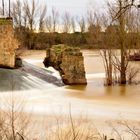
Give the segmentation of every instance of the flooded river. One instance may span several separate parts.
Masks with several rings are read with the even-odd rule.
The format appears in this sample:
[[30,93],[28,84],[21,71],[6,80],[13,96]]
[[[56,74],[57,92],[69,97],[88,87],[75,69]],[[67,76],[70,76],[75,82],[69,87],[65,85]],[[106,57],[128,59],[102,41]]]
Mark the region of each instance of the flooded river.
[[[110,118],[115,119],[113,118],[118,119],[120,114],[125,118],[127,119],[134,120],[140,120],[140,85],[119,86],[105,87],[104,84],[104,78],[105,76],[103,63],[98,51],[90,50],[84,50],[83,53],[86,72],[87,82],[88,80],[88,85],[86,86],[80,85],[72,86],[56,87],[52,87],[52,85],[46,89],[44,88],[43,87],[41,91],[34,90],[35,93],[32,92],[29,99],[30,99],[30,103],[28,104],[34,104],[34,108],[35,112],[45,113],[46,112],[56,111],[57,113],[64,112],[62,113],[67,113],[69,104],[71,104],[73,113],[75,114],[84,113],[99,118],[101,117],[109,119]],[[40,67],[44,67],[42,63],[43,58],[44,59],[45,55],[45,51],[31,51],[33,52],[29,52],[24,56],[24,60]],[[58,72],[57,72],[51,68],[48,70],[52,70],[53,74],[59,77],[59,76]],[[136,61],[136,64],[139,68],[140,64],[140,63]],[[45,103],[45,108],[44,106]]]
[[[68,86],[58,87],[54,85],[45,82],[36,78],[29,76],[31,75],[26,76],[26,80],[34,80],[33,83],[37,83],[34,86],[27,90],[23,88],[23,89],[19,91],[15,91],[14,94],[16,96],[22,95],[25,99],[26,104],[25,109],[26,112],[32,112],[37,115],[50,115],[48,114],[62,115],[69,114],[69,109],[71,106],[71,112],[73,116],[82,115],[88,116],[90,118],[95,120],[96,126],[102,129],[106,128],[106,126],[103,127],[103,123],[107,121],[127,120],[131,122],[140,122],[140,85],[119,86],[105,87],[104,84],[104,78],[105,76],[103,63],[98,51],[90,50],[84,50],[83,53],[87,79],[88,83],[87,86]],[[24,54],[23,59],[27,62],[40,67],[44,68],[42,62],[45,56],[45,51],[29,51]],[[56,76],[60,79],[58,72],[57,72],[51,68],[48,69],[52,71],[52,75]],[[9,91],[4,94],[1,93],[0,96],[7,98],[10,92]],[[136,62],[137,67],[140,67],[140,62]]]

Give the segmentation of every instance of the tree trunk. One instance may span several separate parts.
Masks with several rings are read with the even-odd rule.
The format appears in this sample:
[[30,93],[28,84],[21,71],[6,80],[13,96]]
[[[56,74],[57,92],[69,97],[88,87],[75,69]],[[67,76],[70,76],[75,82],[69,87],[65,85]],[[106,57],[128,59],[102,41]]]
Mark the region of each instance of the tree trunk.
[[[126,59],[125,54],[126,56],[126,50],[127,52],[125,45],[125,13],[122,13],[119,18],[120,29],[119,33],[120,31],[120,36],[119,34],[120,40],[120,44],[121,58],[120,73],[120,83],[122,84],[126,84]],[[123,7],[123,2],[121,0],[119,1],[120,7],[119,7],[121,11]]]
[[122,84],[126,84],[126,73],[125,60],[125,55],[124,57],[125,53],[124,55],[125,50],[122,48],[121,49],[121,65],[120,78],[120,83]]
[[4,0],[2,0],[2,6],[3,10],[2,8],[3,12],[4,13],[2,13],[4,17],[5,13],[4,6]]
[[11,10],[11,5],[10,0],[9,1],[9,18],[11,16],[10,11],[11,13],[10,8]]
[[108,81],[108,85],[112,85],[113,84],[112,79],[112,59],[111,54],[112,56],[111,51],[110,49],[109,51],[109,55],[108,53],[109,57],[108,55],[109,59],[108,62],[109,60],[109,70]]

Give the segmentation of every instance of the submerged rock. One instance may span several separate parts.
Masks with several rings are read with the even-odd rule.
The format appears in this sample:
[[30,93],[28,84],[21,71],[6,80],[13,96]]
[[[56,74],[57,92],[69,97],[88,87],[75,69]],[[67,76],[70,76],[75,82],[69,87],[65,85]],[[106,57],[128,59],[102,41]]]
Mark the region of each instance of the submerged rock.
[[22,63],[22,59],[18,57],[15,59],[15,68],[19,68],[23,66]]
[[43,63],[44,63],[45,67],[47,67],[51,66],[55,69],[58,70],[61,76],[64,83],[64,84],[68,85],[81,84],[87,84],[86,78],[85,76],[84,59],[81,52],[79,48],[74,48],[63,45],[56,45],[49,49],[47,49],[46,53],[46,57]]

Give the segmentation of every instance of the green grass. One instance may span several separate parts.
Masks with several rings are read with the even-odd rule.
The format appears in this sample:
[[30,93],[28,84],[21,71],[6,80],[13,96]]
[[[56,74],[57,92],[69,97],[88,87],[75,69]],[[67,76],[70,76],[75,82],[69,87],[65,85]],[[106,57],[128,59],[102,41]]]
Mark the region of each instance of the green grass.
[[8,25],[12,24],[12,21],[11,20],[2,18],[1,20],[0,18],[0,25]]

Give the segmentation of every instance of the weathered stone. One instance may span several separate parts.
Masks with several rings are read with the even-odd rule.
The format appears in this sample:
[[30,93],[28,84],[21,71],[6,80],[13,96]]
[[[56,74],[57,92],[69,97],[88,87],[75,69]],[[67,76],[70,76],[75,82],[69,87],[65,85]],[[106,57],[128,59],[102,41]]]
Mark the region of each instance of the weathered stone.
[[47,67],[51,66],[57,70],[58,70],[61,76],[64,83],[65,84],[69,85],[78,84],[87,84],[86,78],[85,75],[84,60],[79,48],[74,48],[63,45],[57,45],[47,50],[46,55],[46,57],[44,61],[44,65]]
[[18,43],[14,36],[13,23],[12,19],[2,18],[0,18],[0,66],[4,67],[8,67],[13,68],[15,67],[15,51],[18,47]]

